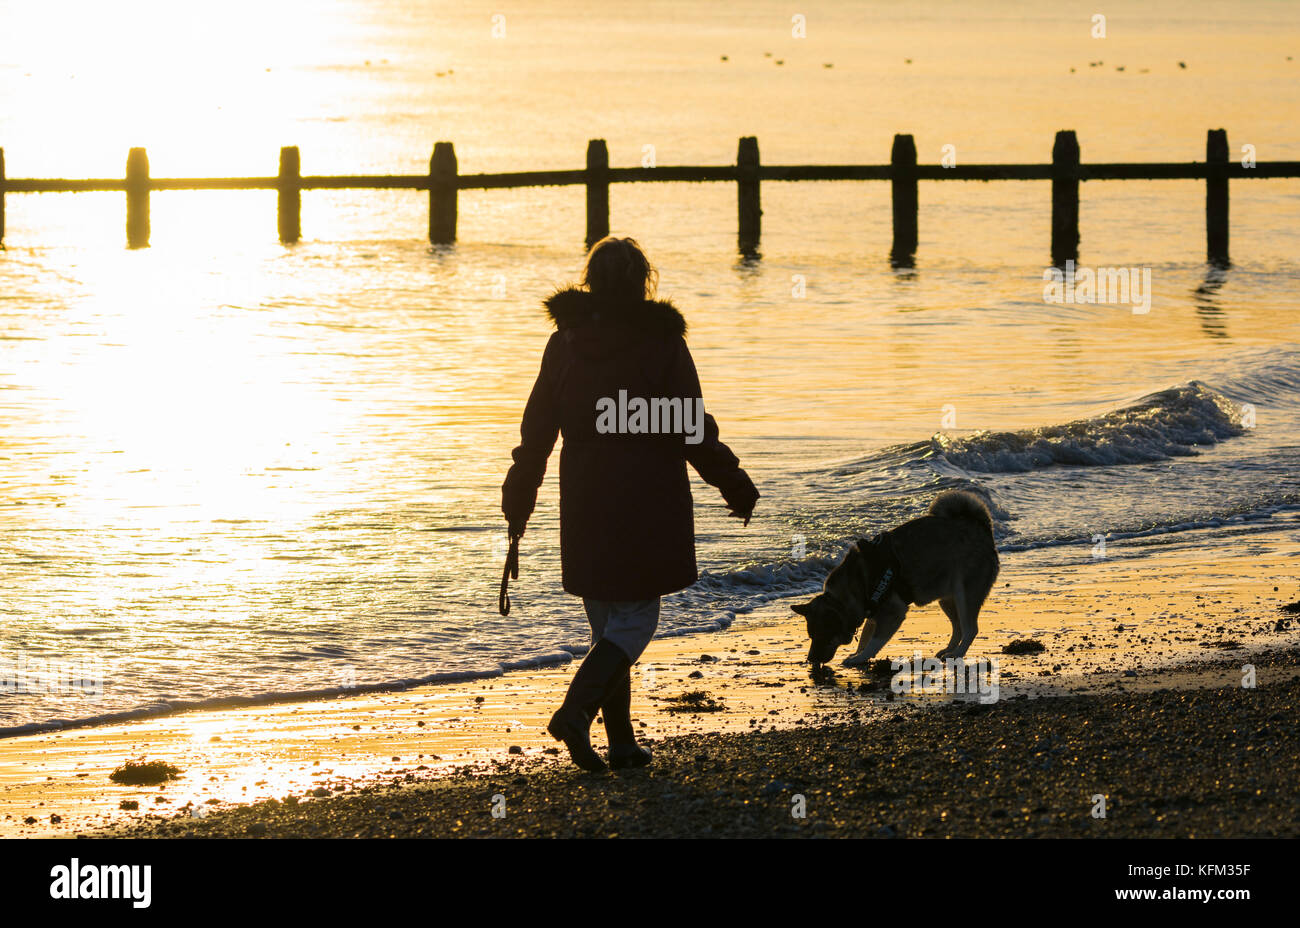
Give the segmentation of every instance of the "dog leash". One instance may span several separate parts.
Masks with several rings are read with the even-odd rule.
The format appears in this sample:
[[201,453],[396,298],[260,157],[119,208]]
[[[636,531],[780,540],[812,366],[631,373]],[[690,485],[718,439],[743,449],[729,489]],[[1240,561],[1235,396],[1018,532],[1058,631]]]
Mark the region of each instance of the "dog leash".
[[509,616],[511,604],[508,592],[509,579],[518,579],[519,573],[519,544],[520,536],[511,534],[509,548],[504,567],[499,594],[499,611],[502,616]]

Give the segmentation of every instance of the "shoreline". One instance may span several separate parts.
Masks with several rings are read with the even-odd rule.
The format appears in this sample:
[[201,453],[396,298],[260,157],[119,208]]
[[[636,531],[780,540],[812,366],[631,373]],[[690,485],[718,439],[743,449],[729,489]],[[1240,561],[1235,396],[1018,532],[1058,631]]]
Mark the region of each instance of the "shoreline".
[[[275,691],[252,695],[231,695],[192,699],[160,700],[152,704],[69,718],[59,718],[0,727],[0,743],[11,738],[147,721],[193,712],[218,712],[410,691],[424,687],[497,680],[510,674],[527,674],[554,667],[562,667],[583,659],[588,645],[560,643],[484,668],[437,671],[423,676],[392,679],[384,682],[326,686],[293,691]],[[757,604],[734,609],[710,624],[678,627],[657,634],[656,641],[678,638],[700,638],[729,632],[738,621],[743,625],[756,613],[771,609],[773,603],[783,604],[810,593],[784,592],[765,595]],[[1234,523],[1213,519],[1108,536],[1108,543],[1141,545],[1158,542],[1172,531],[1191,532],[1232,528]],[[998,547],[1000,557],[1050,558],[1060,550],[1085,546],[1084,538],[1025,546],[1007,542]],[[1238,525],[1261,525],[1273,533],[1285,533],[1293,522],[1264,523],[1264,519],[1279,514],[1300,514],[1300,504],[1282,504],[1263,510],[1264,516],[1243,519]],[[829,570],[838,559],[828,556],[824,569]]]
[[[306,702],[186,712],[132,722],[0,739],[0,833],[9,837],[120,833],[134,824],[150,829],[198,813],[215,822],[232,809],[270,800],[314,803],[400,782],[409,786],[491,775],[499,763],[540,764],[560,776],[569,763],[543,728],[572,676],[571,663],[484,679]],[[1300,647],[1300,624],[1276,611],[1294,598],[1294,543],[1230,545],[1219,551],[1152,543],[1133,556],[1066,564],[1017,554],[1003,560],[1006,585],[996,588],[981,616],[981,634],[967,659],[992,658],[1000,664],[998,709],[1027,696],[1064,697],[1223,685],[1247,661],[1274,661]],[[978,702],[977,695],[899,695],[890,690],[889,677],[835,666],[814,677],[803,660],[807,645],[802,623],[778,600],[717,632],[654,639],[634,673],[633,716],[643,737],[664,754],[666,772],[681,740],[825,730],[848,723],[867,729],[949,703]],[[930,656],[947,638],[946,621],[935,607],[914,610],[885,654],[892,657]],[[120,787],[107,779],[113,769],[132,757],[164,761],[180,768],[182,776],[160,788]],[[1043,653],[1008,656],[1001,648],[1024,637],[1042,642]],[[593,743],[604,749],[600,724],[593,726]]]
[[[511,674],[526,674],[580,662],[589,649],[589,645],[559,645],[549,650],[501,662],[493,669],[440,671],[421,677],[379,683],[278,692],[252,696],[231,695],[185,701],[166,702],[68,719],[61,718],[0,727],[0,745],[7,739],[150,721],[191,713],[264,708],[405,692],[428,687],[478,683],[500,679]],[[729,632],[736,618],[753,613],[752,607],[734,611],[726,621],[719,620],[711,625],[678,628],[657,636],[657,640],[699,637]],[[772,597],[768,601],[784,601],[800,594],[791,593]]]

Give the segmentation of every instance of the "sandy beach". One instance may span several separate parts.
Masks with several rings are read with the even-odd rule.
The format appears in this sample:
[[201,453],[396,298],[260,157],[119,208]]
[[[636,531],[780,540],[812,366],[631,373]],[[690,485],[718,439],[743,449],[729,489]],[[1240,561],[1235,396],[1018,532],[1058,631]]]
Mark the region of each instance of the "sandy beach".
[[[740,619],[730,631],[654,641],[634,676],[633,716],[657,760],[648,772],[592,778],[571,767],[543,729],[572,674],[572,665],[515,673],[489,680],[327,700],[174,715],[131,723],[15,737],[0,741],[0,826],[5,836],[148,835],[617,834],[780,834],[782,828],[834,834],[1274,834],[1295,831],[1293,779],[1300,752],[1291,726],[1299,693],[1297,623],[1280,609],[1297,598],[1289,533],[1274,533],[1272,543],[1235,544],[1198,563],[1177,545],[1150,544],[1139,556],[1051,564],[1012,554],[981,619],[982,634],[967,659],[996,658],[1000,674],[996,703],[974,694],[895,694],[889,671],[834,669],[814,679],[804,662],[805,632],[784,600]],[[915,610],[887,652],[891,656],[931,655],[946,639],[946,620],[933,607]],[[119,787],[108,774],[130,758],[174,764],[182,775],[160,787]],[[1116,803],[1103,832],[1081,804],[1098,792]],[[653,807],[686,797],[711,811],[697,818]],[[1005,644],[1029,638],[1044,644],[1040,654],[1003,654]],[[805,820],[789,818],[793,795],[814,796]],[[507,818],[492,818],[490,802],[504,795]],[[1256,687],[1242,687],[1244,666],[1255,667]],[[785,811],[773,832],[773,803]]]

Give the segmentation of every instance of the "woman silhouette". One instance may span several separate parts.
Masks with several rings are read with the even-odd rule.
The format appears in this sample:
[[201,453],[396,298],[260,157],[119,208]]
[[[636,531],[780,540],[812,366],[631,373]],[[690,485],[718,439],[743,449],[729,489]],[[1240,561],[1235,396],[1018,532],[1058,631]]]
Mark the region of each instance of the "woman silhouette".
[[563,703],[550,720],[548,732],[565,743],[575,764],[595,772],[606,767],[589,742],[591,721],[602,710],[612,768],[645,766],[651,754],[636,742],[630,714],[630,671],[657,629],[661,596],[687,587],[698,579],[694,545],[693,506],[686,462],[721,493],[733,516],[748,522],[759,493],[731,450],[719,440],[717,423],[705,413],[698,376],[685,340],[686,321],[670,302],[655,299],[657,274],[636,242],[629,238],[605,237],[590,249],[580,286],[562,288],[544,302],[557,330],[550,338],[522,419],[521,441],[503,486],[502,507],[512,538],[522,536],[558,434],[565,436],[559,463],[562,579],[564,591],[583,598],[593,645],[574,676]]

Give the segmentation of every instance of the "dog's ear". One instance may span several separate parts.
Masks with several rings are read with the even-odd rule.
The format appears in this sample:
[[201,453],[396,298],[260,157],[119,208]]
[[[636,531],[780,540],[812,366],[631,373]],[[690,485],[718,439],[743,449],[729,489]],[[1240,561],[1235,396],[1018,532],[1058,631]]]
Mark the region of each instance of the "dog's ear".
[[805,616],[811,615],[812,610],[811,603],[806,603],[802,604],[792,604],[791,607],[792,611]]

